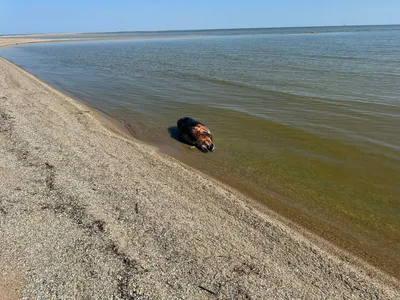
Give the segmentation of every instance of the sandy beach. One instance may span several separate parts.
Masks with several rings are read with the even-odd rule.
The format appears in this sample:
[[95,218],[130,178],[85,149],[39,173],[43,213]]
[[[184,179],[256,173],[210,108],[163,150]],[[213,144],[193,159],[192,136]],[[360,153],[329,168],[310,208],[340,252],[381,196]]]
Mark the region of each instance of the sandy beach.
[[161,153],[155,148],[136,140],[120,131],[115,125],[90,108],[52,88],[35,77],[0,57],[0,245],[0,299],[400,299],[400,282],[278,216],[240,193]]

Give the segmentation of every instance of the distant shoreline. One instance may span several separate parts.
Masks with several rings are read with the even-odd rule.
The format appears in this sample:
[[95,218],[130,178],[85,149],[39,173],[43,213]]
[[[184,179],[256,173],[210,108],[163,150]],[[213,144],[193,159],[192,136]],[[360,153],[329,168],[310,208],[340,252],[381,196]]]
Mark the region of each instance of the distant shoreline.
[[217,28],[177,29],[150,30],[133,30],[111,31],[99,31],[87,32],[85,31],[81,32],[47,33],[32,33],[10,34],[6,34],[0,35],[0,39],[2,38],[25,37],[31,37],[50,36],[54,35],[61,36],[84,35],[91,34],[113,34],[136,33],[156,33],[179,32],[214,31],[246,30],[263,29],[269,29],[273,30],[278,29],[287,29],[310,28],[337,28],[344,27],[348,28],[357,27],[369,27],[400,26],[400,24],[364,24],[362,25],[330,25],[326,26],[322,25],[310,26],[285,26],[263,27],[249,27],[227,28]]
[[[342,26],[316,26],[294,27],[280,27],[258,28],[239,28],[217,29],[174,30],[148,31],[130,31],[100,32],[50,33],[28,34],[14,34],[0,35],[0,47],[13,46],[18,45],[35,43],[58,42],[91,41],[112,40],[158,39],[179,38],[189,38],[213,36],[252,35],[283,34],[312,34],[344,32],[356,32],[361,30],[319,31],[317,29],[346,28],[354,28],[385,27],[400,26],[398,25],[344,25]],[[247,33],[250,30],[265,30],[269,32]],[[309,30],[305,31],[297,31],[304,28]],[[172,33],[182,33],[180,34],[172,35]],[[236,32],[231,35],[230,32]],[[287,33],[285,30],[289,30]],[[171,35],[166,34],[171,33]]]
[[174,38],[180,38],[195,37],[199,37],[199,35],[189,35],[185,36],[146,36],[124,37],[99,37],[77,38],[56,38],[52,39],[18,38],[8,38],[0,37],[0,47],[5,47],[18,45],[38,43],[43,43],[64,42],[68,42],[91,41],[114,40],[136,40],[151,39]]

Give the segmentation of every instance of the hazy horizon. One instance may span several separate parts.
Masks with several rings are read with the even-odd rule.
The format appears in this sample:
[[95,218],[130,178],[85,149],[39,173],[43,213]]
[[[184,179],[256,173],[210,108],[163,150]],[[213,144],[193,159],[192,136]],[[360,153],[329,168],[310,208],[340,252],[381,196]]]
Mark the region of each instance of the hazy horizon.
[[60,34],[64,35],[71,34],[84,34],[107,33],[119,33],[150,32],[160,32],[199,31],[227,30],[255,29],[261,29],[298,28],[310,28],[333,27],[357,27],[380,26],[400,26],[400,23],[396,24],[353,24],[331,25],[316,25],[292,26],[275,26],[253,27],[246,27],[216,28],[200,28],[178,29],[171,29],[149,30],[135,30],[105,31],[94,31],[56,32],[48,31],[50,32],[36,32],[14,33],[0,33],[0,36],[17,35],[45,35]]
[[249,0],[244,3],[238,0],[232,0],[228,3],[222,0],[205,0],[200,3],[189,3],[179,0],[148,2],[133,0],[118,0],[111,2],[103,0],[89,0],[84,2],[73,0],[66,3],[47,0],[39,0],[34,2],[29,0],[21,0],[17,2],[12,0],[3,0],[0,4],[0,34],[29,34],[87,32],[155,31],[197,30],[220,29],[302,27],[383,25],[400,24],[400,1],[388,0],[383,3],[378,3],[372,0],[354,0],[350,1],[338,0],[333,3],[325,3],[314,0],[305,0],[301,2],[294,0],[272,0],[267,2],[260,0]]

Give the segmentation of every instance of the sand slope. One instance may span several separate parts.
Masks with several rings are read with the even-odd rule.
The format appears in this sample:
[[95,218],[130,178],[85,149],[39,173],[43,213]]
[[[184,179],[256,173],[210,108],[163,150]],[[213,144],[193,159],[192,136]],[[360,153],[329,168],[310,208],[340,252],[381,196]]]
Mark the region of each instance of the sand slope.
[[398,281],[386,277],[370,267],[356,267],[327,253],[328,248],[316,245],[276,218],[236,192],[160,153],[156,149],[117,133],[112,127],[85,106],[47,86],[30,75],[0,57],[0,298],[73,299],[340,299],[400,299]]

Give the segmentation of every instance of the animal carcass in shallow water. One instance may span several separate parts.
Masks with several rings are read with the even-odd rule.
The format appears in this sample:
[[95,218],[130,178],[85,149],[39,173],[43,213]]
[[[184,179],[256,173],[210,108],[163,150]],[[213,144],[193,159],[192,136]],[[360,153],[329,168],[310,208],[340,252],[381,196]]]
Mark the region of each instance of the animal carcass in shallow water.
[[200,150],[204,152],[212,152],[215,148],[212,135],[209,129],[203,124],[189,117],[185,117],[177,120],[178,134],[180,139],[190,145],[195,146]]

